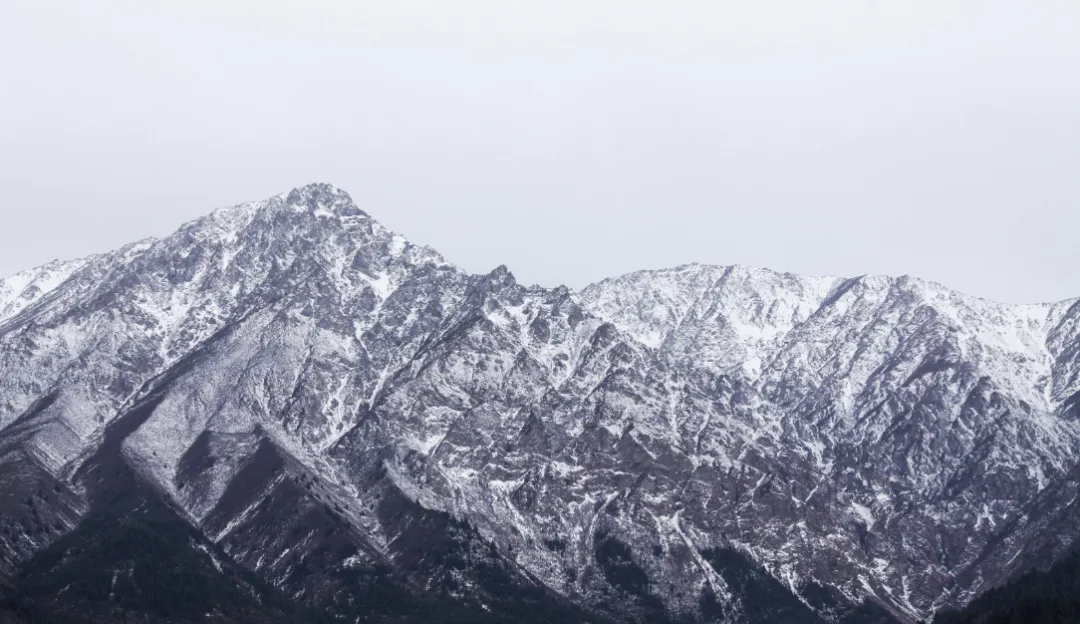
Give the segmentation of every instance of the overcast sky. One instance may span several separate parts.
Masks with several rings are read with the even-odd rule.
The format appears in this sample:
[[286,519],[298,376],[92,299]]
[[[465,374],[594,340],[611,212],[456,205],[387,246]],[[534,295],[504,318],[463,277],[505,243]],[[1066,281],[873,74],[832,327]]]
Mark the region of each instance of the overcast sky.
[[376,219],[475,273],[506,263],[522,282],[579,286],[606,276],[691,262],[757,266],[808,274],[913,273],[973,294],[1006,301],[1044,301],[1080,295],[1080,3],[1075,0],[749,1],[312,1],[305,2],[6,0],[0,10],[0,274],[111,248],[143,237],[166,235],[181,223],[220,206],[265,197],[315,180],[344,187]]

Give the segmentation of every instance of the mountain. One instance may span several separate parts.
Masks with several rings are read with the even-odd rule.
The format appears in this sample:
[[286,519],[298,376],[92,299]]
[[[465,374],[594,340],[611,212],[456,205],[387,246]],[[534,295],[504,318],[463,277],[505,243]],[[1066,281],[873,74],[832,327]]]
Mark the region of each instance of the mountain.
[[[978,594],[1069,553],[1080,530],[1075,503],[1080,481],[1080,302],[1006,306],[910,277],[805,277],[757,269],[695,265],[627,274],[575,291],[519,284],[505,267],[473,276],[380,225],[337,188],[317,183],[266,200],[215,211],[161,240],[146,240],[90,258],[47,265],[0,280],[0,576],[11,618],[85,613],[176,622],[190,599],[175,578],[222,590],[207,599],[209,616],[224,622],[289,620],[619,622],[911,622],[969,602]],[[157,576],[132,572],[158,560],[170,562]],[[152,585],[177,590],[151,606]]]

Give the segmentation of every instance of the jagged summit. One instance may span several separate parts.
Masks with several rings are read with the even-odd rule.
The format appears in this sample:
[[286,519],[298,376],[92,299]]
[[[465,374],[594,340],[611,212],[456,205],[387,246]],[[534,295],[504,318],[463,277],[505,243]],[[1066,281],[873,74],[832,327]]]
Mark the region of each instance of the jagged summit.
[[507,609],[506,587],[525,587],[535,603],[623,620],[781,621],[754,601],[766,588],[803,621],[837,621],[867,600],[906,622],[961,603],[1026,566],[1054,559],[1080,533],[1072,504],[1080,463],[1080,309],[1076,303],[1001,305],[911,277],[808,277],[759,269],[689,265],[610,278],[577,291],[520,285],[505,266],[473,276],[382,226],[333,185],[314,183],[270,198],[216,211],[166,236],[77,261],[48,264],[0,281],[0,506],[18,527],[0,531],[0,571],[13,575],[132,483],[160,498],[231,564],[310,606],[354,617],[360,571],[385,570],[397,587],[485,613]]
[[318,203],[326,204],[341,199],[352,203],[352,200],[346,191],[332,184],[325,182],[312,182],[292,189],[290,192],[281,194],[286,196],[289,203],[296,203],[294,197],[305,198],[309,200],[314,200]]

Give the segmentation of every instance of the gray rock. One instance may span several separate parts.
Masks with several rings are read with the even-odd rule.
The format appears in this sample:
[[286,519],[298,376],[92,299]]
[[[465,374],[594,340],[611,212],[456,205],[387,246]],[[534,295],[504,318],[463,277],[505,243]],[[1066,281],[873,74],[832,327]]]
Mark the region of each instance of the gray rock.
[[[1045,566],[1070,547],[1078,531],[1076,499],[1080,457],[1080,304],[1008,305],[977,299],[913,277],[805,277],[757,269],[693,265],[624,275],[575,291],[520,285],[506,267],[472,276],[376,223],[340,189],[317,183],[264,201],[219,210],[169,235],[82,260],[52,263],[0,281],[0,503],[11,529],[0,534],[0,572],[10,573],[73,527],[92,507],[111,462],[122,461],[234,560],[294,597],[326,605],[342,600],[350,569],[395,565],[416,584],[488,608],[500,599],[477,575],[489,569],[595,613],[630,619],[659,613],[699,620],[745,621],[752,608],[745,578],[769,579],[828,622],[867,600],[909,622],[956,604],[1030,566]],[[446,537],[430,544],[446,556],[433,565],[415,545],[419,526]],[[32,513],[19,502],[41,488]]]

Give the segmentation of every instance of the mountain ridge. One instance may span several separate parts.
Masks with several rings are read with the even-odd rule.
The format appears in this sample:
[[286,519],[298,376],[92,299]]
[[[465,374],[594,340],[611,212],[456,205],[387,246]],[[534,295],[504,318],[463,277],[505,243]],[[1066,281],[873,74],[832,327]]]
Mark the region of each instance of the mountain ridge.
[[[583,291],[609,281],[641,274],[653,274],[690,268],[735,269],[773,273],[777,275],[808,279],[835,280],[841,281],[882,278],[893,280],[911,279],[948,290],[966,299],[979,299],[989,303],[1012,307],[1033,306],[1055,306],[1080,301],[1080,296],[1052,301],[1022,302],[1007,302],[959,291],[936,281],[909,274],[894,276],[882,274],[864,274],[848,277],[832,274],[808,274],[775,270],[764,267],[738,264],[722,265],[692,261],[670,267],[637,269],[612,277],[605,278],[575,290]],[[35,281],[43,270],[67,269],[67,275],[77,269],[79,265],[113,252],[100,252],[78,258],[70,259],[56,258],[38,266],[22,270],[0,279],[6,288],[25,280]],[[181,224],[178,229],[189,227],[215,216],[255,209],[267,199],[218,208],[205,215],[194,218]],[[351,197],[341,188],[327,182],[312,182],[295,188],[291,191],[278,194],[269,199],[285,200],[290,193],[320,188],[344,195],[352,203]],[[161,237],[146,237],[122,247],[145,246],[161,241]],[[535,285],[547,288],[567,287],[562,285],[549,286]],[[430,246],[420,245],[425,249],[437,254]]]
[[[907,622],[956,605],[1034,564],[1045,566],[1068,548],[1076,467],[1080,459],[1080,312],[1074,299],[1050,304],[1000,304],[909,277],[807,277],[758,269],[691,264],[609,278],[580,290],[520,285],[506,267],[473,276],[380,225],[335,186],[315,184],[188,221],[174,234],[83,259],[24,271],[0,284],[0,477],[20,491],[47,484],[68,497],[29,506],[62,528],[5,538],[4,569],[14,572],[85,515],[89,458],[106,451],[149,483],[246,569],[293,597],[327,594],[341,565],[324,550],[342,538],[342,552],[398,570],[399,513],[416,520],[443,513],[470,528],[430,519],[469,553],[463,566],[406,574],[410,586],[434,587],[456,601],[502,604],[494,593],[462,593],[483,569],[524,584],[608,618],[650,618],[662,612],[704,621],[741,621],[760,582],[771,576],[814,616],[837,622],[841,613],[869,600]],[[740,551],[763,571],[727,579],[702,553]],[[296,577],[289,552],[323,561],[316,580]],[[273,525],[294,522],[303,544],[288,544]],[[324,515],[345,524],[347,539],[320,527]],[[281,500],[293,500],[306,514],[287,514]],[[816,586],[837,606],[820,606]],[[121,420],[141,404],[138,422]]]

